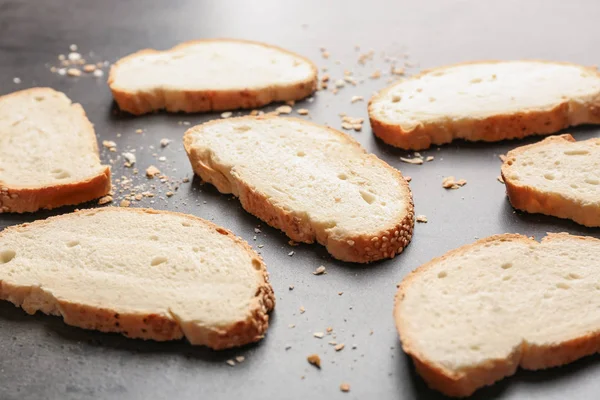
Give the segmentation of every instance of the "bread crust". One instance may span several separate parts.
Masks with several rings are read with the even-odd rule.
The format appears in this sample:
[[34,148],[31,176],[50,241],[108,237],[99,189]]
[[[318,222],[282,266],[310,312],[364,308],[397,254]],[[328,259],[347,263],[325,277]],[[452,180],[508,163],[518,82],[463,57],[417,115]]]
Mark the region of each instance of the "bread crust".
[[[457,372],[447,369],[431,360],[416,350],[416,347],[411,340],[400,309],[401,304],[412,281],[422,273],[449,258],[470,252],[474,248],[500,240],[521,241],[526,244],[541,244],[533,239],[519,234],[500,234],[479,240],[475,242],[450,251],[440,257],[435,258],[409,273],[399,285],[395,298],[394,315],[396,326],[402,342],[402,348],[413,360],[415,367],[430,388],[437,390],[448,396],[457,397],[468,397],[478,389],[491,384],[515,373],[518,367],[530,370],[543,369],[566,364],[585,356],[600,352],[600,332],[588,332],[579,337],[575,337],[567,341],[556,343],[550,346],[534,346],[524,341],[516,345],[507,358],[490,360],[481,365],[474,365]],[[542,238],[541,243],[553,240],[578,240],[596,242],[600,239],[570,235],[566,233],[548,233],[546,237]]]
[[[469,141],[479,141],[492,142],[510,139],[520,139],[527,136],[551,134],[571,126],[583,124],[600,124],[600,93],[596,94],[590,101],[582,103],[567,99],[548,110],[526,110],[516,113],[495,115],[480,119],[445,120],[437,122],[421,121],[410,130],[404,130],[400,125],[386,121],[375,116],[372,110],[372,105],[398,84],[396,83],[383,90],[369,101],[369,117],[373,133],[387,144],[407,150],[421,150],[426,149],[433,145],[439,145],[449,143],[455,139],[461,139]],[[497,63],[504,62],[497,60],[460,63],[426,70],[407,79],[418,79],[424,75],[463,65]],[[600,72],[593,68],[565,62],[556,62],[537,60],[525,60],[533,62],[574,66],[578,67],[587,72],[593,72],[600,80]]]
[[[506,190],[509,200],[513,207],[530,213],[539,213],[569,219],[588,227],[600,227],[600,211],[598,204],[588,203],[583,203],[565,194],[547,192],[531,186],[521,184],[519,181],[511,179],[509,172],[517,158],[522,154],[533,148],[544,146],[551,143],[577,142],[569,133],[546,138],[539,142],[529,145],[519,147],[509,152],[501,168],[501,174],[506,186]],[[600,143],[600,138],[593,138],[585,141],[591,144]]]
[[[318,70],[315,64],[309,59],[279,47],[253,41],[236,39],[201,39],[181,43],[166,51],[159,51],[152,49],[145,49],[129,55],[119,60],[111,66],[108,80],[108,84],[120,109],[135,115],[139,115],[163,109],[169,112],[184,112],[189,113],[258,108],[277,101],[292,101],[300,100],[310,95],[316,90]],[[131,92],[116,85],[115,80],[115,75],[119,65],[126,62],[130,59],[146,54],[155,54],[178,50],[186,47],[205,42],[233,42],[257,45],[277,50],[303,60],[310,65],[313,73],[308,79],[287,85],[277,85],[260,88],[243,88],[228,90],[169,90],[162,88],[157,88],[151,92]]]
[[9,227],[0,233],[0,242],[5,234],[30,226],[43,225],[59,218],[75,218],[81,215],[110,211],[115,212],[129,212],[143,214],[169,214],[195,221],[199,221],[220,233],[229,237],[252,257],[253,266],[258,271],[259,284],[245,319],[226,326],[209,326],[193,321],[186,321],[171,311],[165,314],[124,312],[117,307],[100,307],[93,305],[72,302],[67,299],[56,298],[50,291],[38,286],[19,286],[0,280],[0,299],[9,301],[31,314],[39,311],[51,315],[62,316],[66,324],[86,329],[120,333],[127,337],[131,338],[160,341],[175,340],[185,337],[192,345],[204,345],[216,350],[245,345],[262,339],[268,327],[269,315],[275,304],[275,299],[264,261],[246,242],[229,231],[213,223],[191,215],[175,212],[138,208],[129,208],[105,207],[107,208],[87,209],[25,224]]
[[[5,184],[0,178],[0,213],[7,212],[19,213],[32,212],[42,209],[52,209],[67,205],[75,205],[96,199],[108,194],[111,189],[111,174],[109,166],[105,166],[99,174],[80,181],[48,186],[24,187],[15,187]],[[79,114],[85,125],[85,130],[88,134],[99,162],[99,152],[94,129],[81,105],[73,102],[70,107]],[[50,88],[32,88],[3,96],[3,98],[21,95],[25,92],[36,93],[43,93],[49,91],[56,92]]]
[[[412,238],[414,223],[414,206],[410,187],[400,172],[373,155],[367,155],[390,171],[397,179],[406,194],[407,210],[402,220],[391,222],[389,227],[375,234],[357,234],[352,236],[336,237],[329,234],[326,229],[316,228],[308,216],[299,214],[293,210],[286,210],[281,206],[270,201],[265,195],[230,173],[223,174],[213,160],[206,160],[195,149],[192,142],[193,127],[184,134],[184,146],[189,157],[194,171],[204,181],[212,184],[222,193],[231,193],[238,197],[244,209],[272,226],[281,230],[293,240],[298,242],[309,243],[317,242],[325,246],[330,254],[337,259],[348,262],[367,263],[387,258],[393,258],[402,252]],[[344,139],[349,145],[359,147],[366,153],[359,143],[346,134],[325,126],[318,126]],[[253,117],[248,116],[228,119],[228,121],[235,120],[282,118],[273,116],[265,116]],[[306,124],[317,125],[298,118],[285,118]],[[201,125],[203,126],[220,123],[219,119]]]

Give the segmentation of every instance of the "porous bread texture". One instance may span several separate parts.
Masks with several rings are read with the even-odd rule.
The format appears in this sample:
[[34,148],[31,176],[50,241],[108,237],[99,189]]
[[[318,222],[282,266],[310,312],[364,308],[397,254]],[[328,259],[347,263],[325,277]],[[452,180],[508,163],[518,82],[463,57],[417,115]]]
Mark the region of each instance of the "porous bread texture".
[[515,208],[532,213],[540,213],[573,220],[578,223],[590,227],[600,227],[600,137],[578,142],[569,134],[565,134],[547,138],[535,144],[519,147],[509,152],[501,168],[503,178],[510,202]]
[[50,209],[66,205],[77,204],[95,199],[107,194],[111,189],[110,168],[100,164],[95,132],[82,107],[78,104],[74,104],[62,93],[49,88],[33,88],[16,92],[0,97],[0,212],[33,212],[39,209]]
[[248,244],[224,229],[194,216],[164,211],[110,208],[90,209],[8,228],[0,234],[0,299],[8,300],[31,314],[37,311],[62,317],[67,324],[87,329],[121,333],[128,337],[161,341],[185,338],[193,345],[205,345],[217,350],[242,345],[262,339],[268,325],[268,313],[273,309],[275,300],[264,263]]
[[270,102],[297,100],[307,97],[315,91],[317,86],[317,68],[312,62],[303,57],[278,47],[251,41],[227,39],[210,39],[184,42],[164,52],[148,49],[139,51],[120,60],[111,67],[108,83],[115,99],[121,109],[136,115],[163,109],[172,112],[200,112],[262,107]]
[[525,60],[521,61],[486,61],[466,63],[432,69],[394,84],[373,97],[369,104],[369,115],[373,133],[388,144],[405,149],[419,150],[460,139],[471,141],[495,141],[520,138],[528,135],[553,133],[570,126],[591,123],[600,123],[600,73],[594,68],[567,63]]
[[267,117],[241,117],[213,121],[193,127],[185,133],[184,144],[194,170],[203,180],[216,186],[220,192],[238,196],[244,209],[284,232],[294,241],[309,243],[316,241],[324,245],[335,258],[345,261],[364,263],[392,257],[401,252],[411,239],[414,222],[412,194],[405,180],[399,172],[374,155],[368,153],[350,136],[332,129],[295,118]]
[[493,236],[452,251],[416,269],[403,280],[396,295],[395,318],[404,351],[412,357],[418,372],[431,387],[451,396],[468,396],[477,389],[513,374],[519,366],[525,369],[536,370],[565,364],[600,350],[600,321],[597,311],[600,307],[600,239],[559,233],[547,235],[540,243],[521,235],[507,234]]

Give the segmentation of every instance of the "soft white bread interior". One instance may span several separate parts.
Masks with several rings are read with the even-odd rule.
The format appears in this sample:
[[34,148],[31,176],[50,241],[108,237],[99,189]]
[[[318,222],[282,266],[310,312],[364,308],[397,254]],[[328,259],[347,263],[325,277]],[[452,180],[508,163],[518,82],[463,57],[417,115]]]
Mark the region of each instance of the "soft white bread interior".
[[317,77],[317,67],[306,58],[274,46],[242,40],[215,39],[185,42],[167,51],[141,50],[120,60],[112,66],[108,83],[120,108],[133,114],[141,114],[162,109],[173,112],[197,112],[259,107],[275,101],[298,100],[308,96],[316,89]]
[[374,134],[389,144],[406,149],[425,149],[432,145],[448,143],[455,139],[474,141],[496,141],[507,139],[521,138],[528,135],[553,133],[569,126],[590,123],[600,123],[600,75],[595,68],[566,63],[535,61],[494,61],[466,63],[432,69],[399,82],[382,91],[370,100],[369,114]]
[[533,370],[561,365],[599,351],[600,345],[600,240],[561,233],[547,235],[540,243],[521,235],[508,234],[493,236],[452,251],[416,269],[403,280],[396,296],[395,317],[403,348],[413,359],[418,371],[430,386],[450,396],[468,396],[477,389],[514,373],[518,367]]
[[194,170],[205,182],[213,183],[221,193],[232,193],[240,198],[243,207],[269,224],[282,230],[295,241],[310,243],[316,241],[324,245],[333,256],[343,261],[368,262],[395,256],[402,251],[412,237],[414,215],[412,197],[408,184],[399,172],[372,154],[367,154],[360,144],[344,133],[299,119],[274,117],[242,117],[212,121],[189,129],[184,136],[184,144]]
[[549,137],[537,143],[517,148],[509,152],[502,166],[502,174],[510,202],[515,208],[534,213],[541,213],[571,219],[585,226],[600,227],[600,137],[577,142],[569,133],[563,135]]
[[274,298],[264,263],[246,243],[226,230],[194,216],[170,212],[110,207],[86,210],[8,228],[0,234],[0,299],[8,300],[31,314],[37,311],[60,316],[70,325],[107,332],[119,332],[129,337],[163,341],[185,337],[192,344],[221,349],[253,342],[263,337],[268,325],[268,313],[274,306]]
[[32,88],[0,97],[0,212],[31,212],[41,209],[50,209],[65,205],[76,204],[95,199],[107,194],[110,190],[110,168],[100,164],[95,132],[82,107],[78,104],[74,104],[62,93],[49,88]]

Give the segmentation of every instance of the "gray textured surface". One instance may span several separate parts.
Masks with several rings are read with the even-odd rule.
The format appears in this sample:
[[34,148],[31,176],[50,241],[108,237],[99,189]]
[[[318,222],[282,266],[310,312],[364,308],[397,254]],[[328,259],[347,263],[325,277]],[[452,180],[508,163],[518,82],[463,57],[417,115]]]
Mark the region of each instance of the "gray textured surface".
[[[369,266],[347,265],[331,260],[319,245],[295,247],[295,256],[289,257],[288,239],[276,230],[264,226],[255,243],[252,239],[258,220],[246,214],[236,201],[194,181],[183,185],[169,203],[157,200],[153,207],[192,213],[227,227],[254,244],[264,244],[263,252],[277,297],[277,305],[267,337],[259,345],[218,353],[180,343],[150,343],[68,327],[57,317],[30,316],[6,303],[0,303],[0,399],[86,399],[305,398],[435,398],[439,395],[427,389],[400,348],[392,317],[394,287],[409,271],[448,250],[495,233],[516,232],[540,237],[548,230],[600,236],[600,230],[588,230],[567,221],[513,212],[497,179],[500,165],[497,154],[537,139],[484,145],[457,143],[421,153],[435,156],[436,160],[420,167],[399,162],[404,153],[374,140],[366,123],[363,132],[351,134],[370,150],[411,177],[417,214],[428,215],[429,224],[417,224],[413,242],[399,258]],[[202,122],[216,115],[176,115],[158,114],[135,118],[113,114],[114,105],[104,79],[61,77],[48,71],[46,63],[55,64],[57,54],[68,52],[68,44],[77,43],[83,53],[94,51],[98,59],[111,61],[143,47],[167,48],[180,41],[206,37],[236,37],[271,42],[310,57],[321,66],[329,65],[332,77],[340,77],[344,67],[364,76],[390,65],[383,62],[379,52],[410,54],[410,61],[428,67],[475,59],[543,58],[570,61],[590,65],[600,62],[597,53],[600,1],[454,1],[430,0],[409,2],[357,1],[214,1],[22,1],[0,0],[0,94],[39,85],[55,87],[84,106],[100,140],[116,140],[120,150],[136,147],[140,169],[157,162],[146,147],[166,137],[175,141],[159,154],[168,157],[166,173],[180,179],[193,174],[179,140],[185,130],[176,121]],[[600,363],[595,355],[565,367],[539,372],[522,372],[478,393],[476,398],[537,399],[595,398],[600,390]],[[352,95],[368,96],[386,85],[386,79],[366,80],[366,84],[344,89],[338,95],[318,94],[314,102],[298,105],[310,109],[312,121],[339,127],[339,112],[366,117],[366,103],[349,104]],[[331,326],[347,348],[337,354],[326,340],[313,338],[312,333]],[[355,44],[377,51],[376,60],[361,68],[356,62]],[[443,175],[468,179],[468,184],[460,190],[446,191],[440,186]],[[0,228],[68,210],[33,215],[0,217]],[[320,371],[308,365],[306,355],[319,352],[324,364]],[[598,135],[598,128],[571,129],[579,140]],[[232,368],[223,361],[238,355],[247,357],[244,363]],[[310,273],[321,264],[327,265],[328,275],[316,277]],[[332,55],[328,61],[320,57],[319,47],[326,47]],[[351,383],[351,393],[338,391],[341,382]],[[120,165],[114,169],[117,177],[125,171]],[[147,131],[142,136],[133,132],[140,127]],[[21,77],[21,85],[13,84],[13,77]],[[103,152],[105,162],[110,154]]]

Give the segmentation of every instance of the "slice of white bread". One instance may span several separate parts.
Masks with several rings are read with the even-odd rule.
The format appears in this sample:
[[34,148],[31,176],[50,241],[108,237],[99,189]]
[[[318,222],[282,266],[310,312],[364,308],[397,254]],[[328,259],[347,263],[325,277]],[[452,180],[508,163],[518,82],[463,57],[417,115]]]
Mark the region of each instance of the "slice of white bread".
[[16,92],[0,97],[0,212],[31,212],[41,209],[48,209],[85,202],[105,195],[111,190],[110,168],[100,164],[98,149],[94,130],[83,109],[79,104],[74,104],[62,93],[49,88],[34,88]]
[[193,216],[173,212],[109,207],[101,209],[90,209],[8,228],[0,234],[0,299],[8,300],[31,314],[41,311],[47,314],[62,316],[66,324],[88,329],[121,333],[128,337],[161,341],[185,338],[192,344],[219,349],[242,345],[260,340],[268,327],[268,312],[273,309],[275,300],[264,263],[248,244],[228,231],[209,222]]
[[468,396],[477,389],[513,374],[519,366],[525,369],[536,370],[565,364],[600,350],[600,240],[589,237],[572,236],[565,233],[549,234],[539,243],[522,235],[506,234],[489,237],[452,251],[418,268],[406,277],[399,286],[394,313],[403,348],[412,358],[418,371],[429,386],[451,396]]
[[212,184],[222,193],[232,193],[239,198],[244,209],[284,232],[294,241],[307,243],[320,242],[336,259],[364,263],[395,256],[408,244],[412,236],[414,220],[412,194],[400,172],[375,156],[367,153],[355,140],[342,132],[295,118],[265,117],[243,117],[212,121],[189,129],[184,136],[184,145],[194,170],[203,180]]
[[369,113],[373,133],[387,143],[400,148],[418,150],[460,139],[472,141],[494,141],[519,138],[530,135],[554,133],[569,126],[590,123],[600,123],[600,75],[596,69],[567,63],[536,61],[487,61],[460,64],[432,69],[397,83],[382,91],[370,100]]
[[244,40],[212,39],[185,42],[166,51],[148,49],[139,51],[120,60],[111,67],[108,83],[115,99],[121,109],[136,115],[163,109],[172,112],[199,112],[261,107],[271,102],[297,100],[307,97],[317,89],[317,67],[306,58],[274,46]]
[[569,134],[547,137],[538,143],[519,147],[509,152],[501,168],[502,175],[510,202],[515,208],[532,213],[540,213],[573,220],[588,227],[600,227],[600,137],[578,142]]

